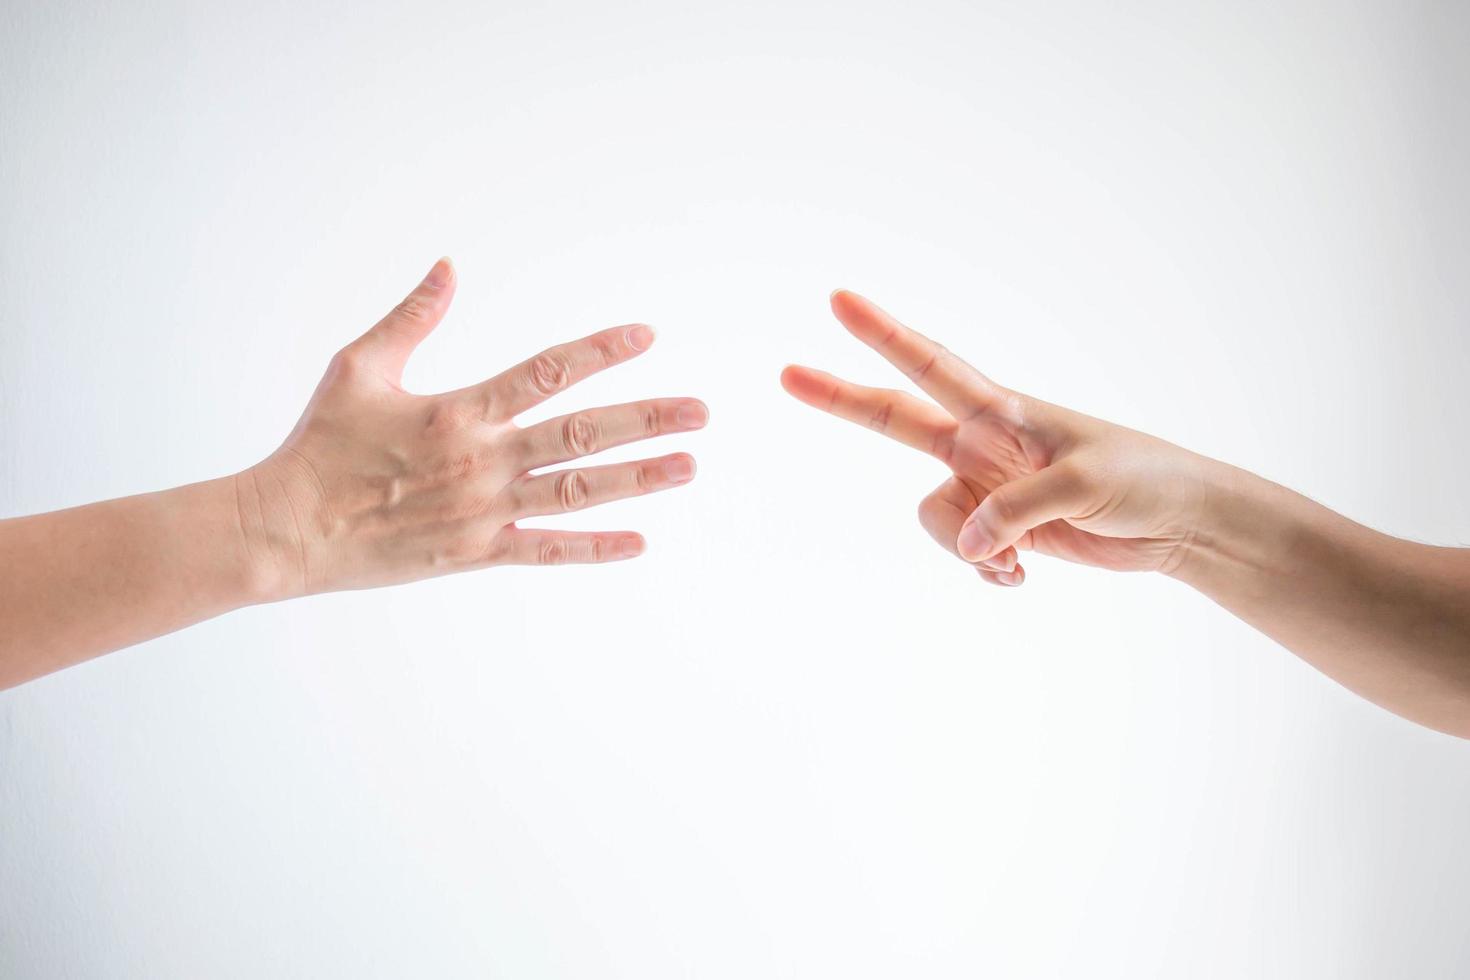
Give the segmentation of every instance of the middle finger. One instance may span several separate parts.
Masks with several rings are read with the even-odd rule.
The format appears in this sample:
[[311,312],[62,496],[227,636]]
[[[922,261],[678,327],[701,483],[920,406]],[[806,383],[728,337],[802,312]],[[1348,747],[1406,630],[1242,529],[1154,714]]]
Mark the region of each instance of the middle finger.
[[534,469],[594,454],[609,448],[661,435],[700,429],[707,423],[708,410],[700,400],[689,398],[670,398],[650,400],[598,408],[550,419],[527,427],[516,434],[512,451],[522,470]]

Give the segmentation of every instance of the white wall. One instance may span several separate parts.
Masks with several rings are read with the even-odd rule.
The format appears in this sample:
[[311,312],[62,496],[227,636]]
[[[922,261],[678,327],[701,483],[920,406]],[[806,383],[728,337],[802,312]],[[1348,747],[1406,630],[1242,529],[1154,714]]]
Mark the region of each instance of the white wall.
[[942,474],[932,462],[805,410],[779,392],[776,371],[798,358],[883,384],[901,380],[830,321],[825,295],[838,284],[863,290],[1007,383],[1254,468],[1389,532],[1469,545],[1470,198],[1469,7],[1445,3],[690,3],[96,3],[7,0],[0,9],[0,514],[15,515],[232,472],[272,450],[294,421],[330,352],[379,316],[441,252],[455,256],[463,282],[454,312],[409,371],[420,391],[464,385],[556,340],[638,318],[662,330],[653,354],[563,397],[554,409],[656,394],[701,394],[713,408],[710,430],[674,441],[702,464],[692,488],[587,515],[574,524],[644,529],[651,553],[629,566],[502,571],[248,610],[0,695],[0,975],[7,977],[1452,977],[1470,973],[1470,747],[1366,706],[1176,583],[1032,561],[1025,589],[989,590],[926,540],[913,509]]

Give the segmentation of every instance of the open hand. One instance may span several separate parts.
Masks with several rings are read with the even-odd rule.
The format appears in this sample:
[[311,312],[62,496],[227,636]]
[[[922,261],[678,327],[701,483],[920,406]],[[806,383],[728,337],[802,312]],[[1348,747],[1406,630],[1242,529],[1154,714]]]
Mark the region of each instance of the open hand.
[[1059,407],[998,386],[948,350],[902,324],[865,299],[848,291],[837,291],[830,302],[836,316],[854,336],[878,352],[938,402],[937,406],[901,391],[864,387],[810,368],[790,365],[780,378],[786,390],[804,403],[881,432],[946,464],[954,473],[919,506],[920,523],[941,546],[976,566],[982,578],[997,585],[1019,585],[1025,578],[1016,550],[1033,550],[1068,560],[1118,570],[1168,570],[1194,533],[1206,483],[1201,475],[1206,459],[1158,439]]
[[647,325],[618,326],[544,352],[482,383],[446,394],[415,396],[399,385],[408,356],[445,316],[455,289],[454,269],[441,259],[414,291],[385,318],[335,356],[300,421],[277,453],[235,478],[240,522],[249,549],[271,570],[276,597],[348,588],[365,588],[491,565],[610,561],[638,556],[645,546],[640,534],[623,531],[579,533],[519,528],[522,519],[567,512],[687,483],[695,476],[694,460],[682,453],[614,465],[530,472],[652,436],[701,428],[708,418],[704,404],[692,398],[655,399],[582,411],[521,428],[513,418],[588,376],[645,352],[655,337]]

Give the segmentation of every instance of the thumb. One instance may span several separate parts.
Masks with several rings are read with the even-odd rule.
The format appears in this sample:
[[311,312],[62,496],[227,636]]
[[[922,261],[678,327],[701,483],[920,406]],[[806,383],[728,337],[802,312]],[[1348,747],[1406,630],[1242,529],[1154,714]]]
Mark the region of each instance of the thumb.
[[388,314],[359,339],[356,344],[378,369],[394,381],[399,380],[409,357],[417,346],[442,320],[451,302],[455,290],[456,276],[451,260],[445,257],[438,260],[418,285]]
[[957,551],[965,561],[978,562],[991,557],[1017,542],[1030,530],[1047,522],[1081,515],[1088,506],[1088,486],[1083,474],[1078,467],[1064,463],[1057,463],[1001,486],[989,493],[968,517],[960,529],[956,542]]

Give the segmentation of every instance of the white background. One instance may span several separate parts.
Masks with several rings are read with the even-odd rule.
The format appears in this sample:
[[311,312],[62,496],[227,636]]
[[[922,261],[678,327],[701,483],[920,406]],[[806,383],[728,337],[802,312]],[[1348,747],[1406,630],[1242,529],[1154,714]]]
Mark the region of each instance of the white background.
[[1023,590],[987,589],[918,529],[915,504],[945,474],[931,461],[797,405],[776,384],[783,362],[802,359],[877,384],[903,381],[831,321],[825,296],[836,285],[864,291],[1005,383],[1261,471],[1383,530],[1445,544],[1470,544],[1466,449],[1470,363],[1470,6],[1446,3],[681,3],[97,3],[6,0],[0,7],[0,514],[23,514],[230,473],[266,455],[291,427],[331,352],[379,317],[444,252],[461,270],[455,310],[410,366],[414,390],[457,388],[556,341],[636,319],[661,329],[652,353],[559,399],[553,410],[654,395],[699,394],[713,409],[710,429],[656,447],[694,451],[702,470],[692,487],[581,516],[570,525],[644,530],[648,556],[617,568],[495,571],[247,610],[0,695],[0,975],[7,977],[1458,977],[1470,972],[1470,748],[1363,704],[1179,584],[1034,560]]

